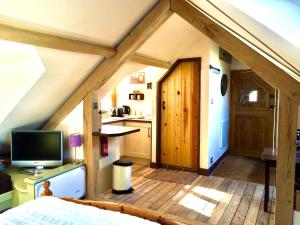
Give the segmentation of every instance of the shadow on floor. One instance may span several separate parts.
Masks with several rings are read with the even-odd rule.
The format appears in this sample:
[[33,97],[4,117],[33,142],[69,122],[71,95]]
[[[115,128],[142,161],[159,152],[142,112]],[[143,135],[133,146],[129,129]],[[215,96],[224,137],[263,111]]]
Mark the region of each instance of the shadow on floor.
[[[231,154],[227,155],[226,156],[224,160],[212,174],[212,175],[226,178],[240,180],[244,181],[257,183],[264,184],[264,161],[260,159],[256,158],[242,156],[230,155]],[[270,175],[270,184],[273,185],[275,181],[275,173],[273,168],[271,168]]]

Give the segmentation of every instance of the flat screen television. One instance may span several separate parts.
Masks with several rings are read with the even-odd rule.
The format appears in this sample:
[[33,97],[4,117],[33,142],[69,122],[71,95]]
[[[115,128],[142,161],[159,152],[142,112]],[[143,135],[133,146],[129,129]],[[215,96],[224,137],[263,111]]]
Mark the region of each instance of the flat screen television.
[[63,131],[46,131],[18,130],[11,132],[11,162],[12,166],[19,167],[52,167],[59,166],[63,164]]

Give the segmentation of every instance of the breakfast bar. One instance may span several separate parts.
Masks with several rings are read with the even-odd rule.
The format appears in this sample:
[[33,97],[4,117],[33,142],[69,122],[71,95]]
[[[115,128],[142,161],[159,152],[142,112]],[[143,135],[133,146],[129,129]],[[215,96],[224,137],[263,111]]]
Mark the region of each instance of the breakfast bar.
[[101,181],[98,185],[99,189],[97,191],[102,192],[112,187],[112,173],[113,163],[121,158],[124,154],[124,147],[125,137],[134,133],[140,132],[140,128],[137,127],[125,126],[106,124],[101,127],[100,131],[94,131],[92,134],[94,139],[98,139],[100,155],[99,162],[98,176]]
[[139,130],[141,129],[134,127],[123,126],[109,125],[103,125],[100,132],[93,132],[93,136],[110,137],[116,137],[125,135],[133,133],[141,131]]

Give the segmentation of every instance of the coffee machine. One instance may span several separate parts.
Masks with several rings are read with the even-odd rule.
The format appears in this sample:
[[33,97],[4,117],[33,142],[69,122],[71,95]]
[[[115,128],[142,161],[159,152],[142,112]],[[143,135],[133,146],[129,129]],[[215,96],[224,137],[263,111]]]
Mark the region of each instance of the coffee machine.
[[123,108],[117,107],[116,107],[112,109],[112,115],[110,116],[115,117],[123,117]]

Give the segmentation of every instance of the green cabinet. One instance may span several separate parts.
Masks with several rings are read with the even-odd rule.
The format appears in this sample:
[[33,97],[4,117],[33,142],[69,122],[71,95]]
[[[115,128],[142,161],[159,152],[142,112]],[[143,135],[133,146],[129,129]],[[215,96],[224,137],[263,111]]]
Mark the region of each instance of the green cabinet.
[[11,208],[13,204],[13,191],[11,191],[0,195],[0,212],[7,209]]

